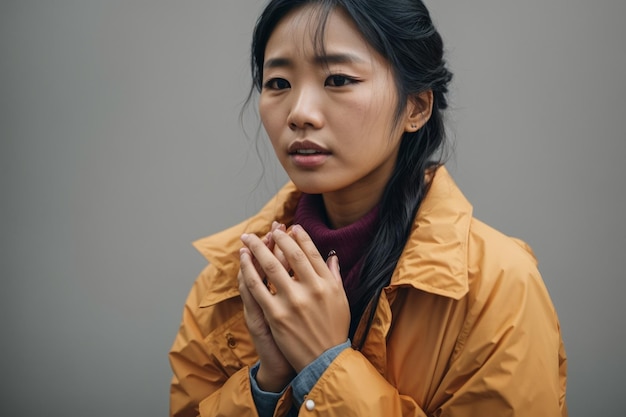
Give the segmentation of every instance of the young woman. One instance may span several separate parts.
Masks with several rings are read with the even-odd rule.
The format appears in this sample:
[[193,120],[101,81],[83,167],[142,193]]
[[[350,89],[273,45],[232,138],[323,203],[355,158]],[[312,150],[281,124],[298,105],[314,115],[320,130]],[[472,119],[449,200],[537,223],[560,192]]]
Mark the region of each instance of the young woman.
[[443,114],[450,75],[445,66],[442,42],[421,0],[272,0],[258,20],[253,39],[252,66],[254,83],[259,92],[260,117],[280,162],[292,180],[257,215],[232,228],[195,243],[210,262],[194,284],[185,306],[182,323],[169,356],[174,374],[171,389],[171,416],[512,416],[565,416],[566,363],[558,320],[529,248],[472,218],[472,209],[437,158],[444,141]]

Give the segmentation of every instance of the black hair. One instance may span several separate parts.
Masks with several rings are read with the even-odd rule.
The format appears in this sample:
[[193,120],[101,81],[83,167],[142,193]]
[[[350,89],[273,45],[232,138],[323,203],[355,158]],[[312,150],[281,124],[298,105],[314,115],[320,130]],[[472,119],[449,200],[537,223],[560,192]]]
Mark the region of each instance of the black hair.
[[357,347],[362,346],[374,315],[377,301],[382,291],[389,283],[393,272],[411,231],[415,216],[428,189],[428,172],[440,164],[445,140],[443,112],[448,106],[446,96],[452,75],[447,69],[443,54],[443,41],[434,26],[427,9],[421,0],[271,0],[258,20],[254,31],[251,55],[253,87],[260,91],[262,86],[265,47],[276,25],[288,12],[305,5],[316,5],[318,25],[314,40],[316,47],[323,48],[323,39],[326,22],[331,12],[339,7],[352,19],[367,42],[390,63],[396,84],[398,98],[396,116],[398,122],[409,98],[417,99],[420,93],[433,91],[433,106],[431,116],[424,126],[416,132],[405,132],[402,138],[394,171],[385,189],[380,204],[378,230],[365,255],[360,284],[350,298],[351,320],[349,336],[353,338],[361,318],[370,305],[366,330],[358,342],[354,341]]

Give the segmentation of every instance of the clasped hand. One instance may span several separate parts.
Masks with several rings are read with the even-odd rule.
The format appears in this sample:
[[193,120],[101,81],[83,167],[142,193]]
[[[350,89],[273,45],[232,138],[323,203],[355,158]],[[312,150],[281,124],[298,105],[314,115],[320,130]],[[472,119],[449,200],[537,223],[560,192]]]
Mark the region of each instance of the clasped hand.
[[349,306],[342,283],[337,256],[331,256],[325,261],[308,235],[300,225],[294,226],[288,235],[284,226],[274,223],[271,232],[262,239],[254,235],[244,234],[241,239],[244,245],[240,252],[239,288],[243,302],[246,321],[260,359],[260,366],[257,376],[257,382],[262,390],[278,392],[283,389],[297,373],[328,349],[347,340],[350,320]]

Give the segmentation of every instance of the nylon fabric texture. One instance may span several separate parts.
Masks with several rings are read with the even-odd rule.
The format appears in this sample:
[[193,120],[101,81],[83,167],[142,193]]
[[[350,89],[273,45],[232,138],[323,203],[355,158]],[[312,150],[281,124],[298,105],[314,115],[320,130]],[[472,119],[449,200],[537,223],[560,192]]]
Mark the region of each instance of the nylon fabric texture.
[[[557,316],[531,250],[521,241],[504,235],[474,218],[472,208],[444,167],[439,167],[414,222],[413,229],[388,286],[378,301],[372,327],[361,350],[347,349],[334,360],[307,396],[312,409],[302,406],[298,416],[464,417],[475,416],[567,416],[565,394],[567,362]],[[181,325],[169,355],[174,375],[171,386],[170,416],[257,416],[249,385],[248,369],[258,359],[246,327],[237,282],[241,233],[266,234],[274,220],[290,225],[300,193],[290,182],[257,215],[227,230],[195,242],[195,246],[210,262],[194,283],[185,305]],[[275,409],[274,417],[287,417],[292,401],[289,388]],[[356,335],[363,331],[363,320]]]

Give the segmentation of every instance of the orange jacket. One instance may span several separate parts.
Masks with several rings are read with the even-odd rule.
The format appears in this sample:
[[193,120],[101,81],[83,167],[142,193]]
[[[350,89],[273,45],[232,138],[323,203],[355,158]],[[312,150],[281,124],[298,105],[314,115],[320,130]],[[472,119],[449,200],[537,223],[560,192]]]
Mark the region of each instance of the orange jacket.
[[[565,401],[566,359],[557,316],[529,248],[521,242],[503,235],[472,217],[472,208],[444,168],[439,168],[415,221],[412,232],[389,285],[380,297],[372,327],[362,350],[346,349],[331,364],[307,396],[307,407],[302,406],[299,415],[336,417],[357,416],[449,416],[454,417],[529,416],[568,416]],[[274,220],[290,225],[300,193],[289,183],[256,216],[227,230],[196,242],[195,246],[210,262],[194,284],[184,307],[182,323],[170,353],[170,360],[174,375],[171,386],[170,416],[257,416],[249,385],[249,367],[258,359],[244,320],[237,282],[239,239],[242,233],[266,234]],[[289,388],[276,407],[275,416],[285,416],[292,404]]]

